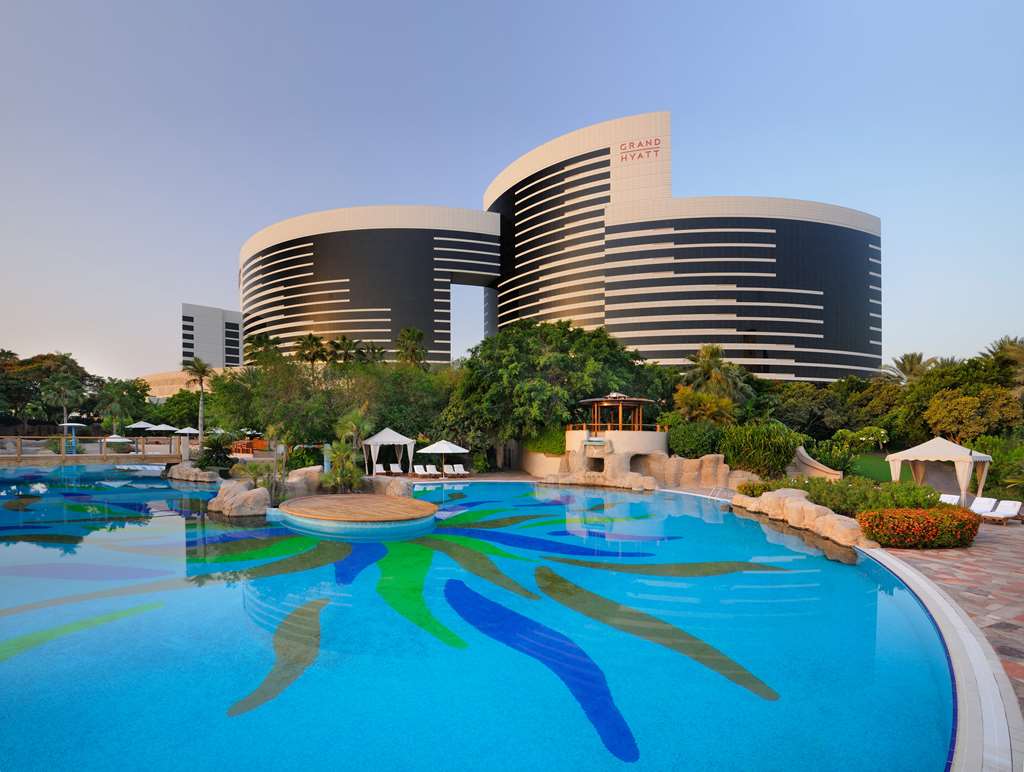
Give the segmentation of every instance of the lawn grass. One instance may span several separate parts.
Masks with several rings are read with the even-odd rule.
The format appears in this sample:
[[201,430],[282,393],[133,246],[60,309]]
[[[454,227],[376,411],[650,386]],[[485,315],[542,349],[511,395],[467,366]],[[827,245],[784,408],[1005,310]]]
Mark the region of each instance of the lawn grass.
[[[891,478],[889,466],[883,455],[874,453],[868,453],[858,456],[854,461],[849,474],[861,476],[881,482],[889,482]],[[913,480],[909,464],[904,464],[901,471],[901,481],[907,481]]]

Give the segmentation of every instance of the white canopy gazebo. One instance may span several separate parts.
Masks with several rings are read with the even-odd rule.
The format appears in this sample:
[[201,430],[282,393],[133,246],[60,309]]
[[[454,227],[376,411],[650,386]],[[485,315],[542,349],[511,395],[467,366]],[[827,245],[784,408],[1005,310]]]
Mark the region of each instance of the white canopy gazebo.
[[411,467],[415,444],[415,440],[407,437],[389,428],[386,428],[363,441],[364,463],[367,474],[370,474],[369,462],[367,458],[367,449],[369,449],[369,454],[372,458],[372,462],[375,468],[381,446],[387,445],[396,446],[398,459],[398,463],[401,464],[404,450],[408,451],[408,463]]
[[[926,442],[906,450],[888,455],[885,460],[890,464],[891,480],[899,481],[903,461],[909,463],[915,482],[922,484],[925,478],[926,464],[931,463],[952,463],[955,469],[956,481],[959,488],[960,504],[965,506],[972,472],[977,475],[977,495],[981,497],[989,466],[992,460],[991,456],[966,448],[941,437],[936,437]],[[953,491],[939,491],[949,493]]]

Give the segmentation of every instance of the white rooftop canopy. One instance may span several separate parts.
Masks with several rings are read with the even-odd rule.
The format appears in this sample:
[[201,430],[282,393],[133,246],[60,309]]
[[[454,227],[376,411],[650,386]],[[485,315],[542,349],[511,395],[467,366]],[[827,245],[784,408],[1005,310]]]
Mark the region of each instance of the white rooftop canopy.
[[909,463],[915,481],[919,484],[923,483],[927,463],[953,463],[960,495],[960,504],[965,506],[972,473],[977,473],[977,495],[981,496],[991,460],[991,456],[966,448],[939,436],[912,448],[888,455],[885,460],[890,464],[891,480],[899,481],[903,461]]
[[411,466],[414,451],[415,441],[389,428],[386,428],[363,441],[364,459],[364,466],[367,466],[367,473],[369,473],[366,451],[368,447],[375,468],[381,446],[388,445],[395,446],[397,450],[398,462],[401,466],[403,451],[408,450],[408,462]]

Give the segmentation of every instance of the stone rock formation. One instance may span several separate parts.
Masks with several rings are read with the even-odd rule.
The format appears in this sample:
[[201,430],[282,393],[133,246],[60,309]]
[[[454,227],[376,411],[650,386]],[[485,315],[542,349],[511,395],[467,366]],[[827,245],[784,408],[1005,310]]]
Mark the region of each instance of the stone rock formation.
[[807,500],[807,492],[799,489],[786,488],[767,492],[757,497],[752,497],[739,494],[733,496],[731,502],[734,506],[753,512],[767,515],[770,519],[783,521],[795,528],[810,531],[845,547],[875,548],[880,545],[862,535],[860,527],[855,519],[837,514],[830,509]]
[[182,463],[171,466],[166,473],[167,479],[182,481],[204,483],[215,483],[220,481],[221,479],[218,473],[213,471],[204,471],[194,467],[190,462],[182,462]]

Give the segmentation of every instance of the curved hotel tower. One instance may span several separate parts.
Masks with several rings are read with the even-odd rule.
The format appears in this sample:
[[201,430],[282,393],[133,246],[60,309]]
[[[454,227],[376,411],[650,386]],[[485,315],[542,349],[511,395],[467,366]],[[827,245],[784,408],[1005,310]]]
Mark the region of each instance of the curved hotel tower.
[[428,363],[447,364],[450,360],[450,283],[486,285],[499,277],[499,221],[496,215],[482,211],[426,206],[369,206],[319,212],[296,217],[271,225],[252,236],[241,249],[239,277],[245,340],[262,332],[280,340],[283,351],[290,352],[300,337],[311,332],[328,340],[344,335],[351,339],[378,344],[392,360],[399,331],[407,326],[423,330]]
[[486,212],[435,207],[367,207],[316,213],[286,220],[255,234],[242,249],[240,280],[245,337],[266,331],[291,347],[299,336],[311,331],[328,338],[342,333],[393,350],[398,330],[409,325],[425,330],[430,362],[447,362],[450,356],[449,285],[457,283],[484,285],[488,333],[519,319],[566,320],[586,328],[602,327],[652,361],[679,367],[705,343],[721,344],[727,358],[768,379],[822,381],[876,373],[881,363],[881,276],[880,221],[863,212],[822,203],[765,197],[671,197],[671,142],[669,113],[650,113],[601,123],[561,136],[521,156],[493,179],[482,200]]

